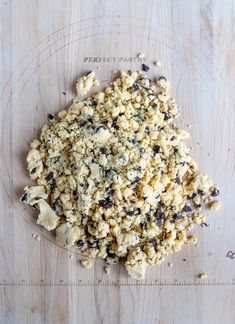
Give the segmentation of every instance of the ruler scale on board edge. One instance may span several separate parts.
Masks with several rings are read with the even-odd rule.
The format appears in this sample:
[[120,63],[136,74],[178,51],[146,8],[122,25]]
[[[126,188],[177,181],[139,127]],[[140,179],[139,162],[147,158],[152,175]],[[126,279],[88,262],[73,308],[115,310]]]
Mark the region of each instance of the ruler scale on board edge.
[[235,278],[230,281],[226,281],[210,280],[202,281],[196,280],[192,282],[183,280],[167,281],[168,280],[163,281],[153,280],[149,281],[145,280],[137,282],[129,282],[131,283],[120,281],[122,280],[106,281],[99,280],[91,281],[87,280],[87,281],[80,280],[76,281],[63,281],[65,280],[53,281],[49,280],[31,281],[22,280],[17,282],[13,280],[4,280],[0,282],[0,287],[9,286],[22,286],[31,287],[54,286],[66,286],[70,287],[83,286],[97,287],[116,286],[122,286],[126,287],[137,286],[141,287],[144,286],[235,286]]

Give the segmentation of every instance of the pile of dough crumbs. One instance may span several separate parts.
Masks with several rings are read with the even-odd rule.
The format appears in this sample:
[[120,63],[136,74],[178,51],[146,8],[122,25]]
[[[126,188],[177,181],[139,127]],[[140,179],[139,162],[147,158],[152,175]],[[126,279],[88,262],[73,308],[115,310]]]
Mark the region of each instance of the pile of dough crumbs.
[[181,249],[184,244],[197,243],[197,238],[193,235],[187,235],[187,231],[192,229],[194,224],[205,224],[206,218],[202,213],[202,204],[210,202],[212,209],[218,209],[219,202],[213,203],[212,198],[220,193],[206,174],[199,172],[196,164],[189,154],[189,150],[183,141],[190,136],[186,131],[178,128],[174,123],[174,119],[179,113],[175,100],[169,96],[169,83],[163,76],[157,81],[152,81],[140,72],[121,72],[119,77],[103,90],[83,100],[80,99],[95,84],[94,71],[79,80],[77,84],[78,96],[69,109],[59,112],[57,118],[49,114],[50,124],[42,127],[40,138],[33,141],[27,159],[31,179],[36,180],[39,185],[32,187],[26,187],[21,201],[39,209],[38,223],[50,231],[55,229],[57,242],[65,246],[77,246],[83,254],[94,258],[100,257],[105,259],[107,269],[121,259],[125,259],[125,268],[134,279],[143,279],[147,265],[159,264],[170,254]]

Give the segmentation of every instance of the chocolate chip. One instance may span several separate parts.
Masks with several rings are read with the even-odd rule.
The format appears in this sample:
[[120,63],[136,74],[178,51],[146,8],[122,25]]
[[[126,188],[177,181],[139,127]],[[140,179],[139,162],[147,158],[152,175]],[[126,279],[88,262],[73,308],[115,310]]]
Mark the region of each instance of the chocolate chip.
[[149,242],[150,246],[154,247],[155,245],[156,247],[156,240],[155,239],[151,239]]
[[134,214],[134,212],[132,211],[127,211],[126,215],[127,214],[129,216],[133,216]]
[[53,191],[56,187],[56,181],[54,177],[52,180],[51,187],[51,188]]
[[183,215],[182,215],[178,213],[177,212],[174,216],[175,221],[176,220],[179,220],[183,218]]
[[154,216],[158,219],[162,217],[161,216],[162,213],[160,209],[157,209],[155,213],[154,212]]
[[91,105],[92,107],[96,107],[98,102],[96,101],[98,100],[93,100],[95,99],[91,100]]
[[167,80],[164,76],[160,76],[159,79],[159,81],[163,80],[166,81]]
[[142,64],[142,70],[146,72],[148,72],[150,68],[146,65],[144,64]]
[[57,163],[60,159],[60,156],[54,156],[56,157],[52,157],[51,159],[53,163]]
[[168,112],[164,112],[164,119],[165,121],[171,118],[172,117],[170,113]]
[[153,146],[153,150],[155,153],[159,153],[160,149],[160,146],[159,145],[155,145]]
[[183,209],[183,211],[188,212],[192,211],[192,210],[191,206],[185,205]]
[[97,132],[102,129],[106,129],[104,125],[100,125],[96,128],[96,132]]
[[135,135],[134,135],[129,138],[128,139],[129,142],[133,144],[136,144],[137,142]]
[[212,196],[214,197],[219,195],[220,193],[219,189],[217,188],[213,188],[211,195]]
[[88,122],[92,123],[93,121],[92,117],[90,116],[88,116],[87,119]]
[[144,230],[147,228],[147,223],[145,222],[141,222],[140,225],[141,229]]
[[84,127],[87,123],[87,122],[88,121],[85,120],[81,121],[79,125],[80,127]]
[[98,240],[93,240],[95,241],[89,242],[90,247],[94,248],[98,248]]
[[77,241],[77,246],[80,248],[84,246],[84,241],[80,240]]
[[111,208],[113,204],[112,203],[109,199],[109,198],[101,200],[100,199],[99,204],[100,206],[106,209]]
[[157,219],[156,225],[159,226],[161,226],[163,224],[164,220],[162,219]]
[[185,262],[186,260],[184,257],[183,261]]
[[173,153],[176,154],[178,153],[178,148],[174,147],[173,148]]
[[36,167],[32,169],[30,173],[33,174],[36,172],[37,168]]
[[132,87],[133,91],[137,91],[141,89],[140,88],[138,84],[134,83]]
[[107,256],[111,258],[115,258],[116,256],[116,254],[110,251],[110,248],[107,248]]
[[207,194],[202,190],[198,189],[197,191],[200,196],[205,196]]
[[111,178],[112,176],[112,171],[109,169],[105,169],[104,172],[104,176],[108,178]]
[[101,147],[100,150],[101,154],[107,154],[107,148],[103,147]]
[[59,205],[58,200],[55,200],[52,205],[52,209],[56,212],[60,211],[59,210]]
[[187,196],[187,199],[190,200],[191,200],[197,196],[196,193],[193,193],[192,196]]
[[27,193],[24,193],[22,197],[20,198],[21,202],[26,203],[27,199]]
[[113,120],[113,122],[111,126],[113,128],[117,130],[119,129],[119,126],[117,124],[117,119],[119,118],[115,117]]
[[141,209],[139,208],[137,208],[135,212],[135,215],[140,215],[141,213]]
[[165,208],[166,204],[165,206],[165,202],[164,204],[161,200],[159,203],[159,204],[161,208]]
[[149,223],[152,219],[151,216],[147,214],[146,217],[146,219]]
[[66,95],[66,92],[62,92],[63,95]]
[[54,119],[54,115],[49,113],[48,113],[47,117],[49,121],[53,121]]
[[53,177],[53,172],[50,172],[45,178],[45,180],[49,182]]
[[108,195],[111,195],[116,191],[111,187],[107,188],[106,187],[106,191]]
[[135,184],[139,182],[141,179],[139,176],[136,176],[133,182],[131,182],[131,184]]
[[179,177],[176,177],[175,180],[176,183],[179,184],[180,184],[181,181]]

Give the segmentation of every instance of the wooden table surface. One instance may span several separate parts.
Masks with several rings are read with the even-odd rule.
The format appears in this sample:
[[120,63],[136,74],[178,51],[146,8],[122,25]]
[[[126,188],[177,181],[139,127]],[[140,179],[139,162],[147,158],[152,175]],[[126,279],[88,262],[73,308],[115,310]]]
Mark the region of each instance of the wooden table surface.
[[[0,124],[1,128],[0,245],[0,323],[8,324],[19,323],[135,323],[230,324],[235,323],[234,297],[235,293],[235,162],[235,52],[235,1],[207,0],[151,0],[89,0],[0,0],[0,82],[1,104]],[[74,95],[74,80],[84,72],[95,69],[103,87],[111,77],[111,69],[140,69],[141,63],[135,56],[142,51],[145,55],[145,62],[151,67],[149,76],[165,75],[171,82],[173,95],[182,109],[182,115],[179,119],[179,124],[186,129],[190,123],[192,153],[202,170],[210,175],[221,188],[223,205],[219,213],[207,216],[210,227],[196,229],[199,240],[198,247],[186,246],[179,253],[170,256],[163,265],[148,268],[145,281],[137,282],[128,278],[122,265],[115,267],[109,277],[103,274],[103,260],[97,260],[92,270],[84,270],[79,263],[81,257],[75,249],[66,249],[57,245],[52,234],[37,226],[33,210],[20,204],[18,200],[24,186],[31,183],[27,176],[25,160],[29,142],[39,134],[40,127],[46,122],[48,112],[58,112],[69,104]],[[201,271],[208,274],[208,280],[199,281],[196,277]],[[153,66],[154,60],[162,61],[161,69]],[[40,242],[33,238],[32,234],[40,235]],[[171,270],[166,264],[170,261],[175,265]]]

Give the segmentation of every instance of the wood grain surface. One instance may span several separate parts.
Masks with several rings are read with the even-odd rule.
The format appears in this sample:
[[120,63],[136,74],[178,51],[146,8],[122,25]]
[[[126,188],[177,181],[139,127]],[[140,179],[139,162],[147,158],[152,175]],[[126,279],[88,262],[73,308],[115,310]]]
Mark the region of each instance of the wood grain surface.
[[[26,323],[151,323],[166,324],[170,323],[230,324],[235,323],[234,297],[235,293],[235,143],[235,0],[205,0],[152,0],[89,0],[0,0],[0,93],[1,103],[0,124],[1,128],[0,245],[0,324]],[[122,265],[114,267],[109,277],[103,273],[103,260],[97,260],[92,269],[86,270],[78,264],[81,257],[76,249],[65,249],[56,244],[53,234],[46,232],[36,224],[34,211],[19,203],[19,196],[26,185],[30,183],[26,170],[26,156],[29,142],[38,135],[41,127],[46,121],[48,112],[56,112],[68,106],[74,95],[74,80],[84,72],[95,69],[103,87],[112,76],[111,71],[118,69],[140,69],[141,63],[135,56],[141,52],[145,54],[145,62],[151,67],[149,75],[157,77],[163,75],[170,79],[172,92],[182,110],[178,124],[186,129],[190,125],[192,153],[202,170],[210,175],[220,187],[223,206],[217,214],[208,215],[208,222],[211,226],[205,229],[199,228],[195,230],[199,238],[198,247],[188,246],[178,253],[169,257],[163,265],[148,268],[145,281],[136,282],[128,277]],[[196,276],[203,271],[209,275],[207,280],[199,281]],[[153,66],[154,60],[162,61],[161,69]],[[32,233],[40,236],[40,242],[33,238]],[[167,262],[173,262],[174,268],[167,267]]]

